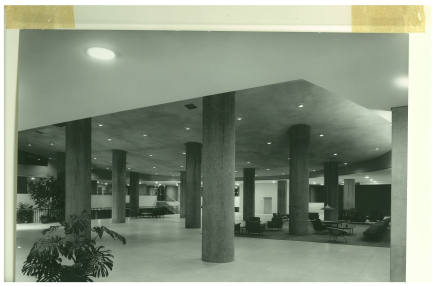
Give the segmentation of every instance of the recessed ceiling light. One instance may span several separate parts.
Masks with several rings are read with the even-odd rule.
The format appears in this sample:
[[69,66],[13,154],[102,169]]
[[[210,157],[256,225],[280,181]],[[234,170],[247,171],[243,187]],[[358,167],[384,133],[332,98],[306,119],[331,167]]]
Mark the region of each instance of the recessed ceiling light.
[[299,108],[303,108],[305,106],[303,104],[299,104],[298,107]]
[[337,153],[333,153],[333,156],[337,156],[339,154]]
[[317,170],[313,169],[311,170],[314,172]]
[[268,142],[265,144],[271,145],[272,143],[273,142]]
[[54,146],[54,143],[52,142],[48,145],[53,146]]
[[29,147],[33,146],[29,143],[29,144],[26,145]]
[[366,179],[369,179],[369,176],[365,176]]
[[249,161],[245,162],[248,164],[251,164],[251,162]]
[[108,138],[107,141],[112,141],[112,139],[110,138]]
[[397,87],[402,88],[408,88],[408,77],[406,76],[402,76],[395,78],[394,82]]
[[129,170],[132,168],[130,167],[126,168]]
[[269,171],[271,169],[268,168],[265,170]]
[[324,137],[324,134],[319,134],[319,137]]
[[153,166],[153,169],[156,169],[156,166]]
[[103,124],[99,123],[98,122],[98,127],[103,127]]
[[186,155],[186,152],[182,152],[182,155]]
[[106,61],[111,60],[115,58],[115,53],[111,50],[105,48],[99,47],[90,47],[92,48],[88,48],[86,52],[91,57],[100,60],[104,60]]
[[185,127],[185,130],[189,131],[190,129],[190,127]]
[[97,158],[95,157],[92,158],[95,160],[97,160]]
[[39,161],[42,159],[38,158],[36,159]]
[[345,165],[348,165],[348,163],[346,162],[342,163]]
[[237,117],[237,120],[240,121],[244,118],[241,117]]
[[180,168],[183,168],[185,166],[181,165],[180,164]]
[[144,137],[145,137],[149,136],[146,134],[141,135]]
[[147,156],[151,157],[154,155],[150,154]]
[[35,180],[35,177],[31,177],[31,180]]

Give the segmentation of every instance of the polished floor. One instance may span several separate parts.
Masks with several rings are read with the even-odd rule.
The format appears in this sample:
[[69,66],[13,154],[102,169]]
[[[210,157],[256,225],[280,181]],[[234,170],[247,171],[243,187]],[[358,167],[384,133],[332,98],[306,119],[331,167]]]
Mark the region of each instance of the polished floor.
[[[256,239],[244,237],[235,237],[235,262],[219,264],[202,262],[201,257],[201,229],[184,229],[184,222],[175,215],[157,219],[133,219],[124,224],[111,224],[110,220],[97,220],[92,223],[108,225],[114,230],[124,235],[127,240],[127,244],[123,245],[109,238],[104,239],[104,244],[113,251],[115,258],[113,270],[108,278],[95,280],[99,281],[187,281],[314,281],[389,281],[389,248],[338,244],[266,239]],[[48,225],[23,224],[17,226],[16,281],[35,281],[30,277],[26,277],[19,273],[24,260],[33,242],[40,236],[40,231]]]

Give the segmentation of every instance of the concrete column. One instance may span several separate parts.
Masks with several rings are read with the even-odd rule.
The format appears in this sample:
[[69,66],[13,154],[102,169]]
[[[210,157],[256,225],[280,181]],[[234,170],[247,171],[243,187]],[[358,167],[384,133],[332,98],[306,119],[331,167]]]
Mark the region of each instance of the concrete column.
[[185,202],[186,184],[186,171],[180,171],[180,182],[179,186],[180,192],[180,218],[185,218],[185,208],[186,200]]
[[324,220],[333,220],[335,221],[338,220],[339,212],[339,200],[338,169],[338,163],[333,161],[329,162],[324,162],[324,185],[326,190],[327,204],[333,209],[329,210],[325,210]]
[[343,202],[343,206],[344,210],[347,209],[354,209],[355,207],[355,179],[344,179],[344,185]]
[[[65,147],[66,151],[65,158],[65,214],[67,220],[72,215],[80,216],[85,211],[90,218],[91,204],[91,119],[89,118],[68,122],[66,125],[66,143]],[[90,236],[90,222],[89,224],[89,229],[85,230],[85,234]]]
[[390,258],[390,278],[392,282],[402,282],[406,281],[406,242],[407,220],[407,151],[408,129],[408,106],[392,108],[392,161],[391,210],[391,225],[390,229],[391,233]]
[[139,214],[139,173],[135,172],[130,172],[130,194],[129,199],[130,203],[130,217],[137,217]]
[[112,150],[112,223],[125,223],[125,211],[126,189],[126,151],[120,150]]
[[243,171],[243,218],[245,221],[249,218],[255,216],[255,168],[244,168]]
[[91,180],[91,195],[96,194],[97,194],[97,180]]
[[201,154],[202,144],[197,142],[189,142],[185,144],[186,150],[186,181],[185,204],[185,228],[201,228],[201,195],[200,191],[201,187]]
[[277,213],[283,215],[287,213],[287,181],[285,180],[279,180],[277,184]]
[[299,124],[291,127],[289,131],[290,141],[290,155],[292,159],[290,161],[290,185],[289,208],[290,214],[289,233],[297,235],[304,235],[308,233],[308,218],[309,188],[309,168],[308,164],[309,156],[310,132],[310,126],[301,124]]
[[[56,170],[56,180],[58,187],[59,191],[65,194],[66,185],[65,180],[66,173],[65,168],[66,163],[65,160],[65,152],[56,152],[55,157],[54,163]],[[60,219],[65,218],[65,205],[64,208],[60,211],[59,218]]]
[[234,92],[203,97],[203,201],[202,240],[202,260],[210,262],[216,262],[220,263],[229,262],[234,261],[234,190],[235,184],[234,180],[235,160],[235,97]]

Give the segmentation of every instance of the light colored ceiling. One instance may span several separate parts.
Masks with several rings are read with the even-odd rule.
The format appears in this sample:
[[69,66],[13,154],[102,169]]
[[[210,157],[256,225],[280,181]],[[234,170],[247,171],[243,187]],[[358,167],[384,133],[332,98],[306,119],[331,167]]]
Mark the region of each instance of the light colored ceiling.
[[[304,79],[370,109],[388,110],[393,106],[407,105],[407,90],[396,87],[393,81],[399,76],[408,76],[408,34],[354,34],[237,32],[186,32],[146,31],[22,30],[20,36],[18,125],[21,130],[77,119],[192,98],[234,90],[239,90],[281,82]],[[112,49],[118,54],[113,62],[99,62],[88,57],[84,51],[90,46],[99,46]]]
[[[299,80],[244,90],[236,91],[236,116],[243,120],[236,120],[236,176],[241,176],[243,167],[255,167],[257,176],[278,176],[288,174],[289,139],[287,133],[290,126],[296,124],[307,124],[311,126],[310,169],[316,171],[322,169],[323,163],[330,160],[351,164],[375,158],[391,150],[391,123],[376,114],[376,113],[304,80]],[[111,149],[127,150],[128,170],[155,175],[177,176],[185,167],[184,143],[191,141],[202,141],[202,103],[201,98],[94,117],[92,121],[92,150],[93,164],[95,168],[104,169],[111,167]],[[54,151],[64,151],[65,140],[64,127],[50,126],[19,132],[19,149],[47,157],[54,157]],[[189,110],[183,105],[190,103],[197,105],[196,109]]]

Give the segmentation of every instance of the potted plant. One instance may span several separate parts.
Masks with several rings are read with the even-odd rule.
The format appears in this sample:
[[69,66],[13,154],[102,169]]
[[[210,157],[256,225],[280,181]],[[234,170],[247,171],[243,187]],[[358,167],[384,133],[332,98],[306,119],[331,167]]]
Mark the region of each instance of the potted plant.
[[96,242],[105,234],[125,244],[126,242],[125,238],[119,234],[103,226],[90,227],[89,215],[85,212],[78,216],[71,216],[68,221],[63,222],[57,226],[51,226],[47,229],[43,231],[43,237],[34,243],[21,270],[24,275],[32,276],[36,277],[37,282],[92,282],[93,278],[104,277],[108,276],[113,267],[113,256],[110,250]]
[[20,203],[17,212],[17,223],[28,223],[33,222],[33,210],[32,206],[28,204]]

